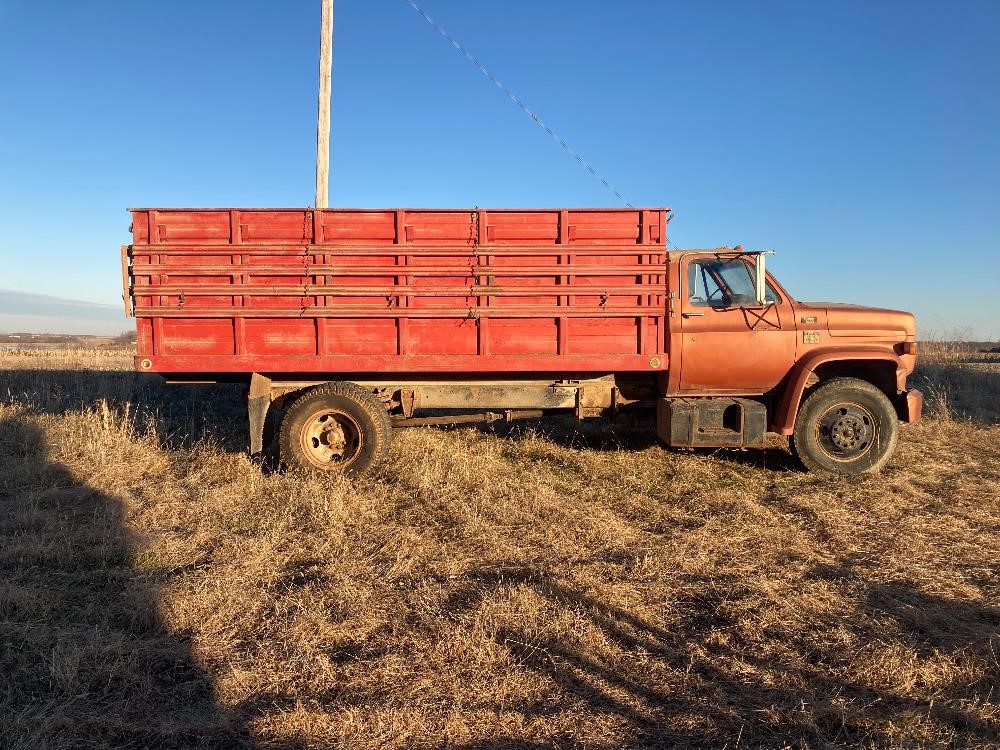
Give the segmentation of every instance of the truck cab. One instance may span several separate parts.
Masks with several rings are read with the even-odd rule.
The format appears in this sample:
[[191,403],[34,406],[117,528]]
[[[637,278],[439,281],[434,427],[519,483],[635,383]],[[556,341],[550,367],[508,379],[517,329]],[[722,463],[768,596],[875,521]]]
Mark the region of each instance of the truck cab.
[[740,247],[711,250],[673,251],[667,257],[673,295],[669,295],[669,369],[666,388],[657,410],[660,435],[669,445],[708,446],[762,444],[765,430],[788,436],[793,450],[809,468],[850,475],[880,468],[890,456],[898,433],[898,419],[912,423],[920,418],[922,394],[906,387],[906,378],[914,370],[916,355],[915,319],[912,313],[836,303],[799,302],[766,270],[766,252],[747,252]]

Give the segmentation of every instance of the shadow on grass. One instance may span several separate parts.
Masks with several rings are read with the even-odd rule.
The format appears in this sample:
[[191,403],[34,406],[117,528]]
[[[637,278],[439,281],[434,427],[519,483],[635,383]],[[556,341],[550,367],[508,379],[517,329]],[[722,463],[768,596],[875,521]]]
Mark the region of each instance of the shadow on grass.
[[639,451],[659,446],[664,450],[680,454],[707,456],[726,462],[749,467],[782,471],[805,471],[799,461],[784,447],[774,444],[762,449],[708,448],[671,448],[660,445],[652,419],[627,415],[615,422],[596,418],[579,422],[571,416],[554,416],[536,420],[528,420],[510,423],[498,423],[476,426],[470,428],[508,440],[517,441],[529,436],[539,436],[558,445],[580,450],[602,452]]
[[643,450],[658,445],[653,420],[636,415],[624,414],[618,420],[612,421],[595,418],[579,421],[571,415],[555,415],[542,418],[508,423],[500,422],[482,425],[474,428],[504,439],[516,441],[531,436],[538,436],[562,446],[589,451]]
[[[160,377],[127,371],[27,369],[0,370],[0,392],[40,413],[57,414],[106,401],[113,407],[131,406],[138,421],[151,420],[166,447],[187,447],[204,440],[229,453],[246,452],[249,443],[245,384],[167,385]],[[553,416],[535,420],[439,428],[444,429],[472,429],[515,442],[533,434],[557,444],[579,450],[605,452],[644,450],[659,444],[651,418],[625,413],[614,422],[594,418],[580,422],[570,416]],[[1000,424],[1000,372],[947,367],[925,366],[914,378],[914,384],[926,390],[929,413],[944,412],[982,424]],[[773,445],[765,449],[695,449],[695,455],[707,455],[734,464],[781,471],[801,471],[801,465],[784,448]],[[264,467],[273,470],[273,460]]]
[[57,415],[71,410],[91,407],[105,400],[113,408],[130,407],[138,422],[152,420],[158,435],[167,447],[189,447],[195,443],[206,440],[225,451],[234,453],[246,451],[249,442],[246,407],[247,386],[232,383],[168,385],[158,376],[127,371],[30,369],[0,370],[0,396],[23,404],[34,412]]
[[251,748],[246,732],[215,703],[210,681],[194,663],[188,644],[167,632],[158,618],[156,601],[157,573],[137,569],[132,558],[120,501],[75,481],[65,468],[47,459],[43,435],[32,426],[12,418],[0,422],[0,711],[0,746],[13,749],[110,747],[191,748]]
[[[810,574],[852,594],[856,608],[828,621],[806,611],[798,624],[778,623],[751,641],[723,635],[735,630],[734,604],[752,604],[753,593],[739,579],[681,573],[688,600],[671,605],[671,626],[660,626],[564,582],[543,567],[496,566],[474,570],[447,585],[453,590],[443,608],[456,618],[475,611],[483,600],[511,587],[528,588],[553,607],[569,613],[599,639],[582,640],[533,635],[535,627],[511,625],[483,633],[546,683],[545,700],[496,707],[538,719],[566,710],[583,718],[613,716],[625,727],[620,738],[602,747],[719,747],[723,745],[813,747],[906,745],[883,733],[888,724],[900,726],[932,720],[955,739],[936,744],[998,746],[1000,731],[972,712],[978,696],[1000,695],[1000,679],[996,672],[972,685],[958,681],[940,690],[932,702],[866,684],[860,657],[839,648],[838,631],[849,630],[877,654],[896,647],[912,650],[920,658],[943,654],[986,660],[999,649],[1000,616],[996,608],[943,599],[906,583],[878,584],[866,569],[839,564],[813,568]],[[66,470],[46,459],[42,436],[33,428],[13,419],[0,424],[0,608],[0,744],[17,748],[126,746],[171,747],[241,747],[250,744],[237,721],[217,707],[207,677],[196,667],[187,644],[165,632],[156,613],[156,576],[136,569],[131,560],[119,501],[75,482]],[[247,444],[243,392],[239,386],[171,386],[131,372],[19,371],[0,372],[0,386],[38,412],[54,414],[106,400],[113,406],[138,405],[176,445],[207,438],[235,453]],[[641,448],[656,443],[651,429],[635,427],[632,437],[610,439],[596,431],[572,446],[608,450]],[[466,748],[535,748],[552,745],[523,737],[498,736]],[[761,453],[721,451],[715,455],[735,462],[780,461],[783,451]],[[240,714],[263,712],[278,699],[247,702]],[[502,436],[519,439],[524,424],[497,429]],[[334,659],[355,660],[368,652],[345,652]]]
[[[582,623],[574,631],[589,630],[588,645],[534,634],[538,629],[505,627],[488,634],[520,664],[542,676],[554,689],[554,696],[543,703],[504,706],[536,719],[566,710],[587,716],[615,715],[628,726],[625,734],[601,747],[715,747],[743,745],[753,747],[847,747],[887,745],[893,728],[934,718],[943,746],[993,746],[1000,741],[1000,729],[966,709],[976,698],[1000,691],[1000,674],[972,686],[959,682],[925,700],[866,685],[856,678],[868,665],[844,663],[851,658],[810,628],[789,627],[787,632],[762,635],[763,641],[779,641],[787,658],[762,654],[761,644],[716,637],[735,626],[730,605],[754,595],[737,581],[708,578],[685,581],[697,594],[677,606],[683,610],[675,625],[664,628],[554,579],[541,568],[501,567],[469,571],[444,605],[456,616],[475,610],[483,600],[503,590],[526,587],[555,607],[572,612]],[[898,645],[926,656],[943,653],[974,655],[986,661],[997,646],[1000,608],[944,600],[902,584],[875,584],[844,567],[832,574],[847,586],[862,586],[866,592],[854,617],[833,623],[815,623],[820,631],[848,626],[874,646]],[[464,747],[535,748],[531,740],[510,737]],[[815,576],[828,577],[832,570],[816,570]]]
[[[246,410],[246,386],[241,384],[202,384],[168,385],[160,377],[127,371],[24,369],[0,370],[0,392],[8,391],[11,399],[28,405],[32,411],[54,415],[104,402],[117,409],[130,405],[138,421],[152,420],[158,435],[167,447],[182,448],[206,440],[228,453],[246,452],[249,441]],[[443,429],[472,429],[515,442],[536,435],[559,445],[579,450],[605,452],[644,450],[658,445],[652,418],[625,412],[616,422],[592,418],[579,423],[573,416],[558,415],[534,420],[438,428]],[[783,470],[798,469],[798,463],[780,447],[763,450],[697,449],[697,453],[742,465]],[[275,469],[272,456],[265,469]]]

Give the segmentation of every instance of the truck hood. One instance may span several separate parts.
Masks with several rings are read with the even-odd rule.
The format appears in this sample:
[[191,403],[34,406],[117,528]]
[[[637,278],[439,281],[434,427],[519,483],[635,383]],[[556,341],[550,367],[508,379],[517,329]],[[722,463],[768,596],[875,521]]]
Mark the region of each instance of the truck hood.
[[842,303],[815,302],[799,303],[802,309],[825,313],[828,331],[831,337],[861,337],[897,341],[914,341],[916,332],[914,315],[909,312]]

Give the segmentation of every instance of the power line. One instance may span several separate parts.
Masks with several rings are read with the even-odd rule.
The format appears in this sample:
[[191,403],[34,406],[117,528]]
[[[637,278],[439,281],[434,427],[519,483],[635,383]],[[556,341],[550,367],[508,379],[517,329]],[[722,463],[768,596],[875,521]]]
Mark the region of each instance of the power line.
[[489,80],[493,83],[504,93],[539,126],[548,134],[607,189],[629,208],[635,207],[626,200],[620,192],[616,189],[581,155],[576,151],[558,134],[549,126],[517,96],[492,73],[456,39],[430,16],[415,0],[406,0],[411,7],[433,28],[443,37]]

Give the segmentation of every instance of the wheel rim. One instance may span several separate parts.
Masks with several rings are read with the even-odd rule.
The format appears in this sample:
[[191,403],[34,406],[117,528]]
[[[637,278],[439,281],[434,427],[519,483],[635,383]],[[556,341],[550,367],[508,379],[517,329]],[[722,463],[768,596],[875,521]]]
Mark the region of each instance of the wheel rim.
[[347,466],[357,459],[360,454],[363,443],[361,427],[355,418],[346,412],[336,409],[324,408],[311,415],[304,423],[300,436],[303,453],[311,464],[319,468],[328,469],[338,466]]
[[854,403],[836,404],[826,410],[818,419],[816,428],[818,446],[833,460],[844,462],[854,461],[868,454],[876,443],[879,433],[877,420],[871,411],[862,405]]

